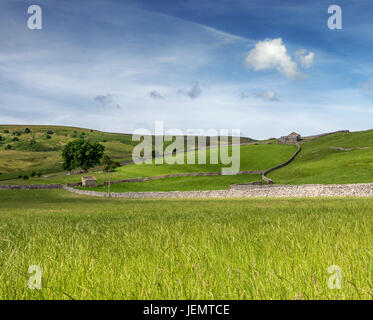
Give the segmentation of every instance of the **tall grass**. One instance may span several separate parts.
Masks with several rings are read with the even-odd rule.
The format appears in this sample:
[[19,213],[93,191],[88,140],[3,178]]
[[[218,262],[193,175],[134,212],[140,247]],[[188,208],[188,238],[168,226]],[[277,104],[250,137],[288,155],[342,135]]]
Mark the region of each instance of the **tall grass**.
[[[372,299],[373,258],[373,199],[339,198],[315,199],[189,200],[133,200],[88,198],[59,191],[0,191],[0,299]],[[30,276],[27,272],[30,265],[39,265],[43,272],[41,290],[31,290],[26,285]],[[328,289],[328,268],[332,265],[338,265],[342,271],[342,289]]]

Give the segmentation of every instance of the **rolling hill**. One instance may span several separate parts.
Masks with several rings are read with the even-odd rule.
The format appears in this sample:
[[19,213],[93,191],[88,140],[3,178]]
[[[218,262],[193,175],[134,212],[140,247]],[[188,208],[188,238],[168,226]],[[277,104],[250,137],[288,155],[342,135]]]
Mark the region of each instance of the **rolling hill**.
[[[116,161],[123,161],[130,160],[133,147],[138,142],[133,142],[129,134],[108,133],[87,129],[68,127],[46,126],[10,126],[1,125],[0,130],[0,178],[3,184],[27,184],[72,183],[80,181],[81,171],[71,175],[62,171],[61,150],[66,143],[78,137],[83,136],[90,140],[102,143],[105,147],[108,154]],[[341,132],[327,136],[303,140],[301,144],[302,149],[294,161],[285,167],[267,174],[277,184],[301,184],[364,183],[373,181],[373,130],[358,132]],[[231,184],[252,182],[261,180],[260,175],[239,175],[234,176],[182,177],[178,177],[142,182],[120,184],[113,186],[113,191],[157,191],[225,189]],[[248,138],[242,138],[243,145],[229,148],[240,148],[240,170],[265,170],[288,160],[297,148],[293,145],[284,145],[268,141],[254,143]],[[112,174],[112,180],[118,180],[143,177],[149,177],[165,175],[204,172],[219,172],[224,165],[220,163],[199,165],[193,164],[154,164],[148,165],[136,165],[132,164],[119,167]],[[98,170],[88,173],[95,176],[100,184],[107,180],[107,175]],[[23,179],[17,179],[18,175],[29,174],[33,171],[41,174],[27,180]],[[191,152],[184,154],[185,158],[191,157]],[[207,160],[209,160],[209,150],[207,150]]]
[[268,175],[276,184],[307,184],[311,183],[320,184],[329,184],[364,183],[373,182],[373,129],[367,131],[339,133],[319,138],[302,144],[302,150],[293,162],[281,169],[273,172]]
[[[0,180],[14,179],[21,175],[31,175],[32,172],[43,174],[43,175],[62,171],[62,164],[61,151],[66,143],[80,137],[84,137],[90,141],[99,142],[105,146],[105,152],[114,160],[119,162],[131,160],[133,147],[139,142],[132,141],[132,134],[110,133],[81,128],[58,126],[11,125],[0,125]],[[247,138],[241,138],[241,142],[248,142],[253,140]],[[165,147],[166,145],[172,142],[165,142]]]

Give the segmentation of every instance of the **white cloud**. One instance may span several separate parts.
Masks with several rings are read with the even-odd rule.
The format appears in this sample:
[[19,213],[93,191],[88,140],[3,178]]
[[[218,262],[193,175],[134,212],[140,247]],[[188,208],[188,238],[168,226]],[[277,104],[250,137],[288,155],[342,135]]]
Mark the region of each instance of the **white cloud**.
[[256,95],[256,97],[261,98],[265,100],[272,101],[278,101],[277,93],[272,90],[267,90],[261,93]]
[[298,60],[303,67],[305,68],[309,68],[312,64],[314,60],[315,54],[312,52],[307,53],[309,54],[305,54],[308,52],[304,49],[299,49],[301,50],[296,51],[295,55]]
[[267,39],[263,41],[259,41],[255,46],[249,53],[245,60],[248,66],[252,68],[256,71],[275,69],[289,78],[295,79],[303,77],[298,68],[296,62],[292,61],[291,57],[288,55],[286,47],[283,43],[281,38],[271,40]]

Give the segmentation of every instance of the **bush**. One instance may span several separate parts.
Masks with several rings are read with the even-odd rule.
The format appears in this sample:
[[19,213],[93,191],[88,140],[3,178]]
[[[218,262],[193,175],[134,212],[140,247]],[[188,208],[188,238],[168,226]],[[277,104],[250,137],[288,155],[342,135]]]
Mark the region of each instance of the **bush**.
[[31,133],[31,130],[28,128],[27,127],[24,131],[26,134]]
[[5,148],[5,150],[11,150],[12,148],[12,146],[8,144]]
[[38,172],[37,175],[39,178],[42,176],[42,173]]
[[5,129],[3,132],[8,134],[9,132],[9,130]]
[[46,139],[51,139],[51,137],[52,136],[48,135],[47,134]]
[[2,141],[6,139],[4,138],[3,138],[0,134],[0,141]]
[[36,176],[36,172],[34,170],[31,174],[31,177],[35,177]]
[[19,141],[19,138],[15,137],[11,140],[15,142]]
[[25,174],[22,178],[25,180],[28,180],[30,178],[26,175]]
[[18,179],[21,179],[22,177],[22,175],[18,175]]
[[55,133],[51,130],[48,130],[47,133],[49,135],[51,135]]
[[19,136],[22,134],[20,132],[16,131],[14,131],[13,134],[15,136]]
[[35,139],[33,139],[35,138],[31,139],[30,144],[31,145],[35,145],[36,143]]

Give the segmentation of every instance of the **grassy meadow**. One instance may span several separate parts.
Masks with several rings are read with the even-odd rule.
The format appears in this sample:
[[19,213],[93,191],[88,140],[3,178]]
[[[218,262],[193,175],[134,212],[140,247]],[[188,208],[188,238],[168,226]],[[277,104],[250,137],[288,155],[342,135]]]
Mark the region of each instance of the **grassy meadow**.
[[[367,183],[373,183],[373,130],[358,132],[340,133],[316,139],[316,140],[302,144],[302,150],[294,161],[287,166],[268,175],[272,179],[278,184],[304,184],[317,183],[326,184]],[[338,149],[343,148],[344,150]]]
[[[1,254],[0,299],[372,299],[373,295],[373,215],[372,211],[373,199],[353,198],[205,200],[146,200],[104,199],[80,196],[62,191],[31,191],[0,191],[0,250]],[[26,286],[30,275],[26,272],[31,264],[42,267],[42,290],[31,290]],[[342,271],[342,289],[328,289],[328,267],[338,265]]]
[[[171,174],[198,172],[220,172],[222,167],[229,167],[229,165],[223,165],[219,160],[219,164],[210,164],[210,153],[212,149],[209,149],[200,151],[206,154],[206,164],[198,164],[198,160],[199,152],[189,152],[184,154],[184,164],[154,164],[143,164],[139,165],[133,164],[124,166],[117,168],[111,174],[111,180],[119,180],[133,178],[156,176]],[[275,144],[267,145],[263,144],[255,145],[250,145],[234,146],[228,148],[229,153],[232,154],[232,148],[240,148],[240,170],[263,170],[276,165],[287,160],[295,151],[296,147],[292,145],[283,145]],[[188,177],[183,179],[175,178],[171,178],[176,180],[165,179],[155,182],[147,183],[143,188],[147,186],[157,185],[158,190],[163,191],[170,190],[170,186],[176,181],[182,185],[184,182],[195,186],[197,181],[203,182],[202,189],[208,189],[209,185],[221,185],[221,182],[226,181],[225,185],[248,182],[261,180],[258,176],[252,177],[249,175],[237,175],[226,178],[218,176],[206,177],[206,179],[194,177]],[[35,177],[27,180],[21,179],[15,179],[2,181],[2,184],[37,184],[60,183],[62,184],[81,181],[81,176],[86,174],[78,174],[68,175],[65,173],[55,173],[42,177]],[[107,174],[100,171],[95,172],[89,172],[89,175],[96,176],[99,185],[108,180]],[[191,157],[195,157],[195,164],[187,164],[187,159]],[[122,187],[122,189],[129,189],[127,184]],[[132,188],[137,184],[131,183]],[[147,190],[154,190],[153,187]]]
[[[163,179],[139,182],[112,184],[110,188],[111,192],[134,192],[157,191],[182,191],[215,190],[220,190],[229,189],[229,186],[233,184],[242,184],[252,182],[261,182],[261,175],[257,174],[248,175],[244,174],[242,175],[207,176],[185,177],[175,177]],[[107,190],[107,186],[99,186],[97,187],[81,187],[81,189],[86,190],[106,192]]]
[[[57,126],[0,125],[0,182],[5,183],[25,184],[34,183],[58,183],[75,182],[80,180],[80,176],[67,177],[62,168],[62,160],[61,153],[63,148],[68,142],[81,137],[93,142],[98,142],[104,145],[106,154],[110,156],[113,160],[118,162],[132,160],[132,149],[139,143],[136,141],[132,141],[132,134],[126,134],[110,133],[81,128]],[[165,169],[154,170],[154,166],[144,171],[144,167],[139,170],[134,169],[118,173],[118,179],[123,179],[127,177],[140,176],[148,176],[158,172],[165,172],[174,166],[165,166]],[[190,169],[195,171],[199,171],[191,165],[182,169],[179,165],[175,170],[179,172],[184,172]],[[36,173],[36,177],[29,181],[21,179],[17,179],[18,175],[31,177],[32,172]],[[220,170],[221,165],[215,165],[200,168],[204,170]],[[242,137],[240,142],[244,143],[252,141],[251,139]],[[165,141],[164,145],[165,149],[172,141]],[[269,161],[264,153],[264,164]],[[40,172],[41,176],[39,180],[35,180]],[[187,145],[185,142],[185,150],[187,150]],[[206,144],[209,145],[209,139]],[[186,143],[186,136],[184,140]]]

